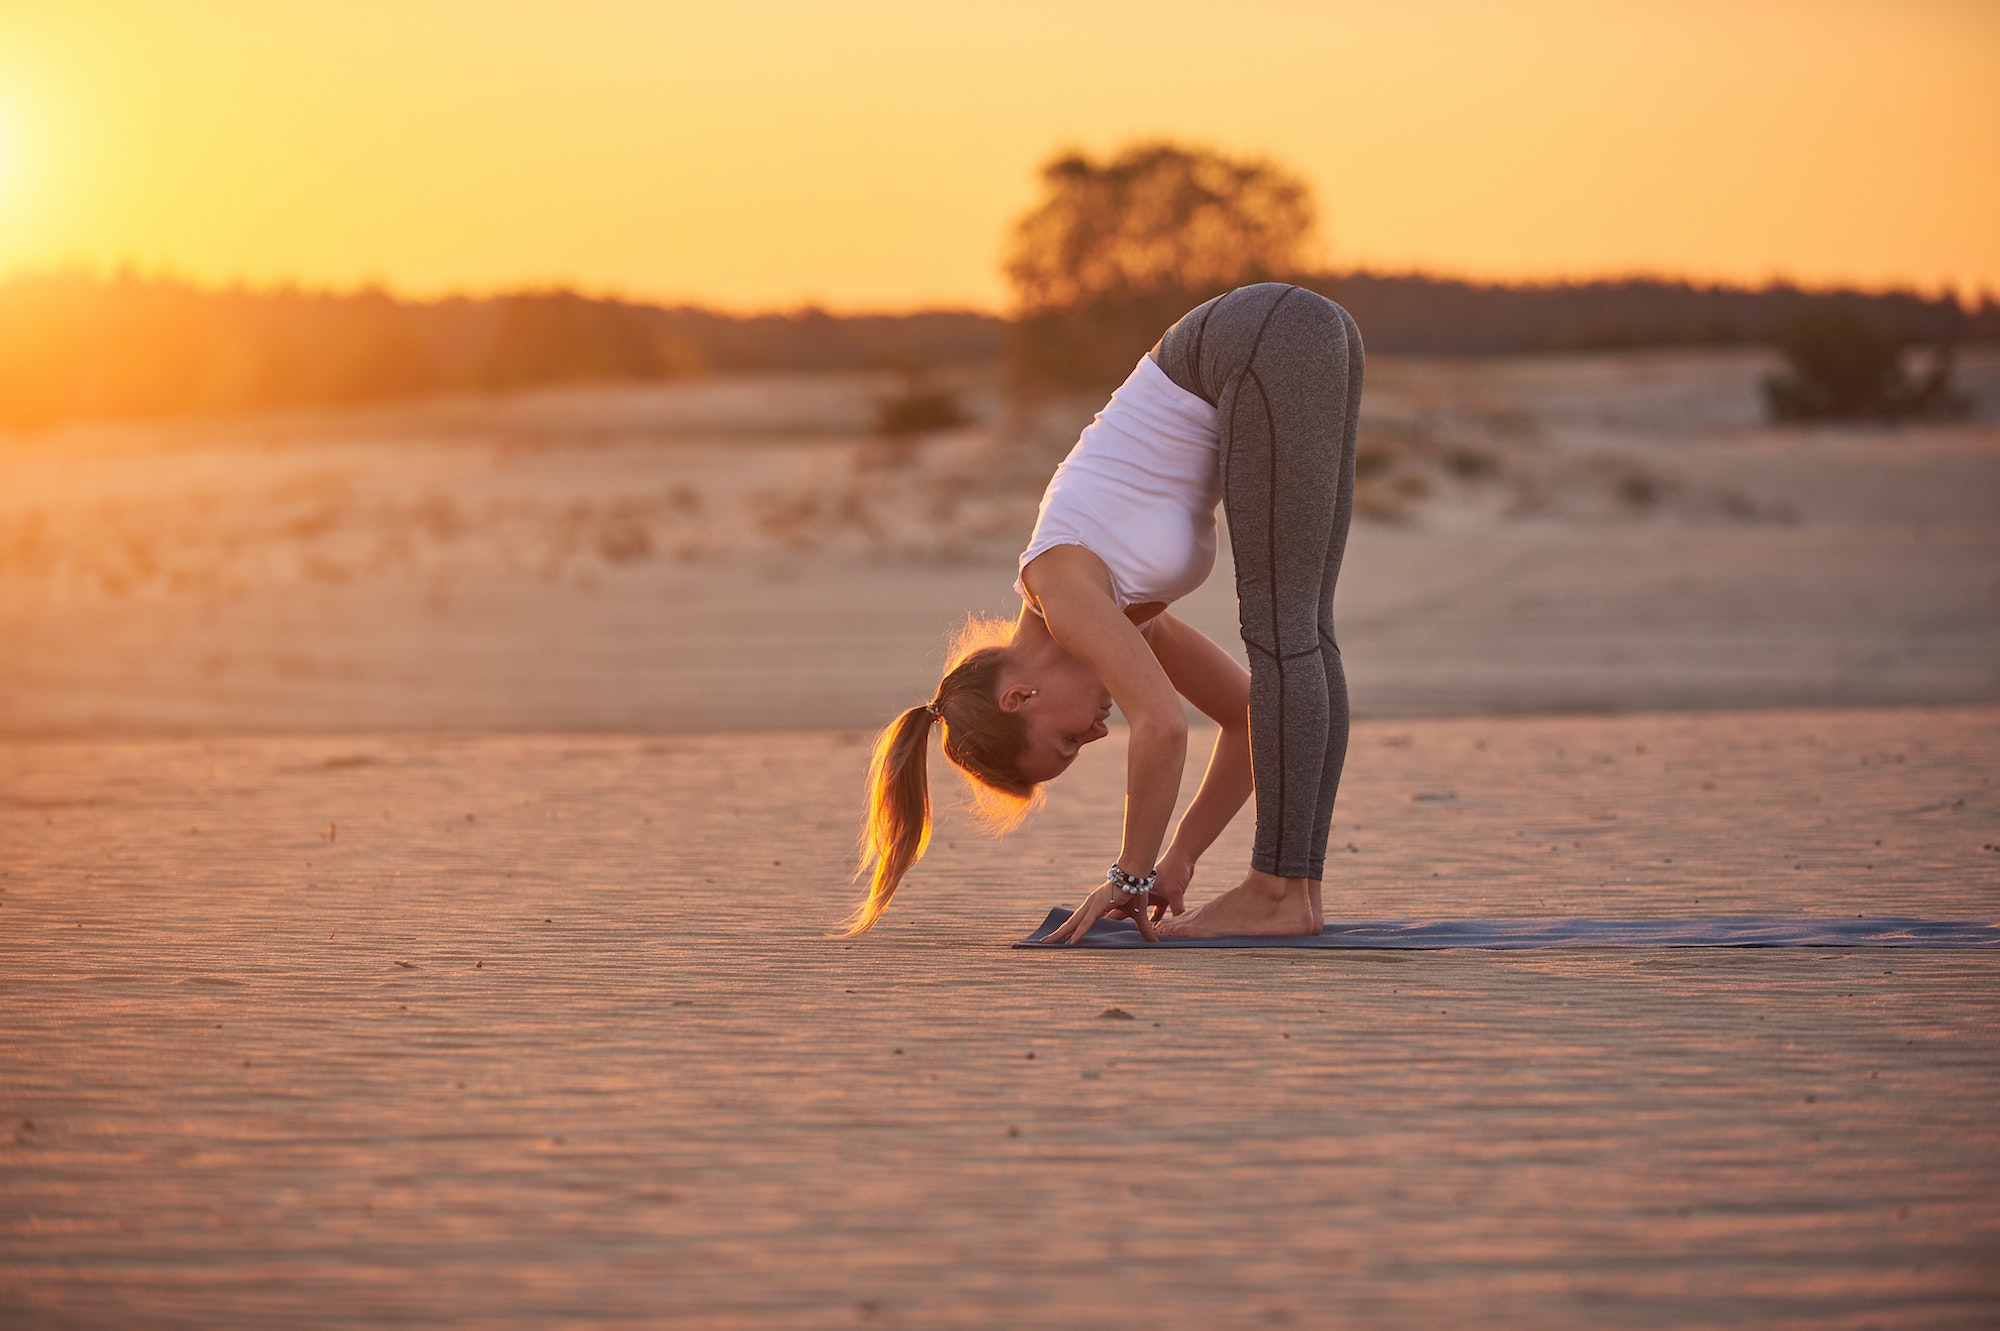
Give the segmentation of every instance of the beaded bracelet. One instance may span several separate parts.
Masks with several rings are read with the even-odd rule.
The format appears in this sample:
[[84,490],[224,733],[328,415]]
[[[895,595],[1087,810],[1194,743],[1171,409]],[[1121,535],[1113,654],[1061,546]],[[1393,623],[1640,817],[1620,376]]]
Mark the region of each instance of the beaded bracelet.
[[1115,890],[1128,898],[1144,898],[1150,895],[1157,878],[1157,867],[1142,877],[1131,875],[1114,862],[1107,872],[1107,880]]

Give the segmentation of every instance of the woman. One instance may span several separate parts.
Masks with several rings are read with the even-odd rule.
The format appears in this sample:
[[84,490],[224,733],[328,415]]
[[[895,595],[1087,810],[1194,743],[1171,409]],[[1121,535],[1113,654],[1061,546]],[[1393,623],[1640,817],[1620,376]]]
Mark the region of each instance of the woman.
[[[1085,745],[1103,737],[1113,704],[1130,725],[1124,839],[1105,881],[1048,941],[1073,943],[1106,914],[1133,918],[1145,937],[1306,934],[1322,929],[1320,887],[1334,801],[1348,740],[1347,689],[1332,624],[1332,600],[1351,517],[1363,347],[1353,320],[1338,305],[1304,289],[1271,282],[1237,289],[1195,308],[1164,334],[1089,427],[1051,481],[1015,584],[1024,604],[1016,625],[976,624],[960,639],[932,702],[907,710],[878,737],[869,777],[870,807],[861,860],[870,891],[850,921],[850,934],[872,926],[927,843],[930,819],[926,766],[930,726],[943,724],[945,756],[969,776],[992,822],[1011,826]],[[1217,502],[1229,523],[1248,673],[1214,643],[1167,612],[1169,604],[1202,584],[1215,562]],[[1191,911],[1183,900],[1198,861],[1255,788],[1257,829],[1249,873],[1241,883]],[[1200,788],[1168,842],[1187,743],[1183,699],[1222,727]]]

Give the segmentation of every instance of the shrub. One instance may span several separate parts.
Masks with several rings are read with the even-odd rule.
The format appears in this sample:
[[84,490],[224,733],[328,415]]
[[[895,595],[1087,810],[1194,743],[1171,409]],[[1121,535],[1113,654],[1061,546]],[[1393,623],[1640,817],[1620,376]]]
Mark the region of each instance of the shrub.
[[897,392],[877,399],[874,412],[876,433],[886,437],[897,438],[954,428],[969,423],[970,418],[954,391],[933,381],[923,374],[910,374]]
[[1901,334],[1868,321],[1853,312],[1836,308],[1811,311],[1791,322],[1780,341],[1788,362],[1789,374],[1769,376],[1763,385],[1770,414],[1777,421],[1951,419],[1967,414],[1970,402],[1950,388],[1951,350],[1948,344],[1938,347],[1928,372],[1912,378],[1906,364],[1909,343]]

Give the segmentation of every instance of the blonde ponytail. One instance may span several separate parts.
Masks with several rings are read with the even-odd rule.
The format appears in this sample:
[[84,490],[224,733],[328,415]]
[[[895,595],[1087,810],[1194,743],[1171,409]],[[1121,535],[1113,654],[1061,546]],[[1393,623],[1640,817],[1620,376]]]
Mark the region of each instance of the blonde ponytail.
[[845,937],[867,932],[884,912],[905,875],[925,853],[931,833],[931,807],[927,775],[929,734],[933,720],[942,720],[945,756],[970,780],[980,820],[997,836],[1019,824],[1034,805],[1039,789],[1013,771],[1028,742],[1024,722],[998,705],[998,685],[1013,627],[1005,621],[973,618],[957,634],[934,702],[906,710],[877,735],[867,777],[868,799],[856,878],[869,878],[868,893],[846,921]]
[[931,821],[927,769],[929,731],[934,717],[927,706],[910,707],[877,736],[867,776],[868,808],[862,838],[860,874],[869,875],[869,892],[846,922],[845,936],[855,936],[868,930],[885,910],[905,874],[923,854],[929,842]]

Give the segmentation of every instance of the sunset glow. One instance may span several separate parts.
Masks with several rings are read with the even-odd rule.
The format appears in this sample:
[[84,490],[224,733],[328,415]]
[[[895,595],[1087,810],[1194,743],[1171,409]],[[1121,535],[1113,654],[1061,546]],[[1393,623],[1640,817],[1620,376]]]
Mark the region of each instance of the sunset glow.
[[14,210],[21,181],[23,147],[15,118],[4,104],[0,104],[0,227],[4,227],[6,219]]
[[[486,3],[139,6],[28,1],[0,14],[0,273],[71,262],[169,271],[207,281],[379,283],[417,294],[552,282],[743,308],[817,301],[839,308],[1004,303],[997,263],[1009,222],[1034,199],[1036,166],[1065,146],[1097,152],[1156,135],[1276,157],[1306,176],[1319,195],[1328,262],[1515,279],[1649,272],[1713,279],[1984,289],[2000,280],[2000,8],[1973,0],[1581,3],[1302,4],[1256,0],[1220,24],[1212,5],[1028,1],[999,10],[887,0],[738,6]],[[62,172],[22,195],[22,123]]]

